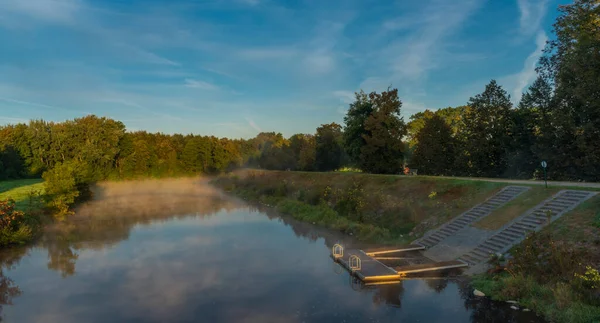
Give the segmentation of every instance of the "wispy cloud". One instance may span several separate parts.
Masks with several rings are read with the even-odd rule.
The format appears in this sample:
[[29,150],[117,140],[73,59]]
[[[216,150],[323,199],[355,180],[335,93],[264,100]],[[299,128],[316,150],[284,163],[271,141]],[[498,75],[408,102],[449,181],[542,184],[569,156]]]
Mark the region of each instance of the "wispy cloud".
[[113,43],[112,45],[118,48],[139,60],[149,63],[154,64],[176,66],[182,65],[179,63],[158,55],[152,52],[145,50],[140,47],[138,47],[122,43]]
[[411,30],[406,36],[393,39],[387,46],[379,50],[379,54],[371,59],[381,63],[372,69],[378,73],[372,73],[361,83],[361,87],[369,90],[381,90],[392,84],[399,89],[401,93],[412,93],[416,91],[421,91],[424,82],[431,71],[442,66],[452,60],[454,54],[446,50],[452,36],[462,28],[468,17],[474,13],[482,3],[475,0],[462,0],[450,2],[439,0],[432,0],[415,12],[403,15],[395,19],[383,22],[382,28],[393,35],[400,30]]
[[219,87],[213,84],[203,81],[190,79],[186,79],[185,82],[185,86],[191,88],[214,91],[219,89]]
[[4,121],[4,123],[25,123],[29,122],[29,120],[24,118],[16,118],[12,117],[0,116],[0,120]]
[[67,110],[68,112],[68,109],[62,107],[54,106],[43,104],[32,102],[20,100],[13,99],[5,97],[0,97],[0,100],[3,101],[23,105],[41,108],[47,109],[60,110]]
[[250,127],[258,132],[262,132],[261,128],[256,124],[252,118],[248,117],[245,118],[247,122]]
[[538,61],[546,44],[547,38],[545,32],[539,30],[536,40],[536,47],[534,51],[528,56],[524,63],[523,69],[517,75],[517,80],[516,85],[513,91],[512,97],[515,102],[519,101],[525,88],[534,81],[537,75],[535,69]]
[[255,6],[259,4],[260,2],[260,0],[237,0],[240,2],[244,4],[250,5],[251,6]]
[[517,0],[517,2],[520,14],[520,29],[521,33],[527,36],[530,36],[538,32],[541,22],[546,13],[546,8],[548,4],[548,0]]
[[291,48],[283,48],[274,47],[270,48],[249,48],[240,50],[237,54],[240,58],[252,60],[262,60],[281,59],[285,59],[290,58],[297,55],[297,51]]
[[343,90],[337,90],[332,93],[335,97],[339,98],[341,102],[348,104],[352,103],[355,99],[355,96],[354,92]]
[[82,2],[78,0],[30,0],[26,1],[18,0],[3,0],[2,5],[3,11],[18,14],[25,15],[42,20],[42,21],[60,23],[71,23],[76,15],[82,8]]
[[507,77],[509,79],[514,79],[514,87],[512,93],[512,99],[515,103],[519,101],[525,88],[535,80],[536,76],[535,69],[544,48],[548,39],[546,34],[541,26],[542,20],[546,13],[548,0],[517,0],[517,4],[520,12],[520,32],[522,36],[529,37],[535,34],[535,43],[536,47],[534,51],[530,53],[523,63],[523,67],[521,71],[515,75]]

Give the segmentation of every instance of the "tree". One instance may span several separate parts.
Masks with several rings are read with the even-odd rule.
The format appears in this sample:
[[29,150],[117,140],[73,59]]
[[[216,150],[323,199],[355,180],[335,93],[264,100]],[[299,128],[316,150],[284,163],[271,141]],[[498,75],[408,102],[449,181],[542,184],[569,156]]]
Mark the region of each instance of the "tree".
[[417,147],[418,141],[417,136],[422,129],[427,121],[432,118],[436,113],[426,108],[426,111],[418,112],[410,116],[410,121],[407,125],[407,139],[409,147],[411,151]]
[[508,164],[508,151],[510,146],[511,114],[511,106],[510,97],[502,87],[492,80],[482,93],[470,98],[464,119],[464,126],[459,135],[461,142],[461,147],[457,161],[459,169],[464,169],[466,175],[472,176],[495,177],[504,175]]
[[400,114],[401,102],[398,97],[397,89],[388,90],[380,94],[373,92],[369,94],[369,99],[372,104],[373,111],[368,117],[364,124],[365,132],[362,136],[365,143],[361,148],[359,163],[361,170],[374,173],[379,173],[392,174],[400,172],[403,168],[405,152],[405,146],[401,139],[406,135],[406,126]]
[[45,196],[48,206],[59,219],[64,219],[64,217],[72,213],[70,209],[76,201],[82,194],[86,193],[87,187],[85,180],[89,176],[84,172],[87,168],[82,166],[80,162],[72,160],[64,163],[58,163],[54,167],[43,174],[45,189]]
[[298,159],[298,169],[305,171],[314,171],[316,168],[316,140],[314,135],[305,135],[299,152]]
[[555,162],[548,169],[564,179],[600,180],[600,110],[600,89],[597,84],[600,79],[600,17],[600,7],[597,0],[575,0],[573,4],[558,7],[560,14],[554,25],[555,40],[549,41],[540,62],[539,72],[554,88],[554,99],[556,103],[552,109],[551,122],[559,140],[554,142],[555,148],[554,154]]
[[362,91],[355,93],[356,100],[352,103],[351,103],[344,119],[345,126],[344,127],[343,136],[344,148],[352,164],[356,165],[360,164],[360,159],[362,148],[366,143],[366,142],[363,136],[367,134],[365,127],[366,121],[373,112],[373,104],[369,98],[369,96]]
[[411,165],[419,169],[419,173],[430,175],[451,175],[453,169],[455,157],[455,143],[451,128],[439,115],[435,115],[426,121],[423,127],[416,136],[418,143],[411,161]]
[[342,164],[343,152],[342,141],[343,143],[342,127],[338,124],[333,123],[329,124],[324,124],[317,128],[315,138],[315,166],[318,171],[331,171],[340,168]]
[[546,160],[553,164],[553,160],[549,160],[554,154],[552,151],[553,143],[557,138],[550,122],[550,118],[552,114],[551,107],[553,103],[553,96],[551,87],[544,78],[538,77],[523,95],[517,109],[513,111],[512,116],[513,127],[512,134],[511,152],[509,158],[509,168],[511,171],[511,176],[523,178],[530,178],[535,176],[535,170],[538,169],[541,160]]
[[207,172],[211,163],[211,146],[208,140],[199,136],[194,136],[187,139],[181,155],[181,158],[184,169],[187,173],[193,173],[195,174]]

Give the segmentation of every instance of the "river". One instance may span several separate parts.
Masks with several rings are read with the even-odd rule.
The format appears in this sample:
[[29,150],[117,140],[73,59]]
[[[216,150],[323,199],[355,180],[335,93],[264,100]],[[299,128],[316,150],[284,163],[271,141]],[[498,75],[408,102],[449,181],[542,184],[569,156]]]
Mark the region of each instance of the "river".
[[251,323],[286,322],[541,322],[534,314],[512,310],[508,305],[472,297],[472,291],[463,279],[415,279],[396,284],[365,288],[353,281],[347,273],[335,265],[329,256],[332,245],[339,241],[350,244],[352,240],[323,229],[297,222],[224,195],[198,180],[164,180],[124,183],[105,183],[94,188],[94,200],[82,205],[68,222],[48,228],[42,238],[32,246],[1,252],[0,302],[2,306],[2,322],[26,323],[113,322],[242,322]]

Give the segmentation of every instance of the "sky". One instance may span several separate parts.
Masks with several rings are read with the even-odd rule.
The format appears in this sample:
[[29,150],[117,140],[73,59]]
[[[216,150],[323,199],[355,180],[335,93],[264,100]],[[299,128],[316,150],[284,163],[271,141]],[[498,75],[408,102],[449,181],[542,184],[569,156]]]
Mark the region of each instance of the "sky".
[[536,77],[534,68],[547,39],[552,37],[552,24],[557,15],[558,0],[360,0],[0,0],[0,125],[38,119],[62,121],[92,114],[121,120],[130,131],[143,130],[154,132],[211,135],[234,138],[250,138],[262,131],[275,131],[287,136],[297,133],[313,133],[319,125],[334,122],[341,123],[356,90],[384,92],[388,87],[398,88],[405,120],[418,111],[464,105],[471,96],[481,92],[491,79],[496,79],[516,102]]

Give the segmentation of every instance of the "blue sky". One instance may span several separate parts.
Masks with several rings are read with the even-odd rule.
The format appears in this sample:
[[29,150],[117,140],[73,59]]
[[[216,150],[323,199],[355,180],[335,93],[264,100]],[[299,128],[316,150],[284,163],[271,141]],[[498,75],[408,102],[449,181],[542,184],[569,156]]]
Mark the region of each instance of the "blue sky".
[[57,121],[93,114],[122,120],[128,129],[250,138],[260,131],[278,131],[287,136],[297,133],[311,133],[321,124],[341,121],[355,90],[382,91],[390,85],[399,89],[405,118],[426,108],[435,109],[465,104],[470,96],[480,92],[493,77],[518,101],[522,92],[535,78],[534,68],[557,13],[557,0],[420,0],[416,1],[350,0],[301,0],[297,1],[245,0],[0,0],[0,124],[23,122],[33,118]]

